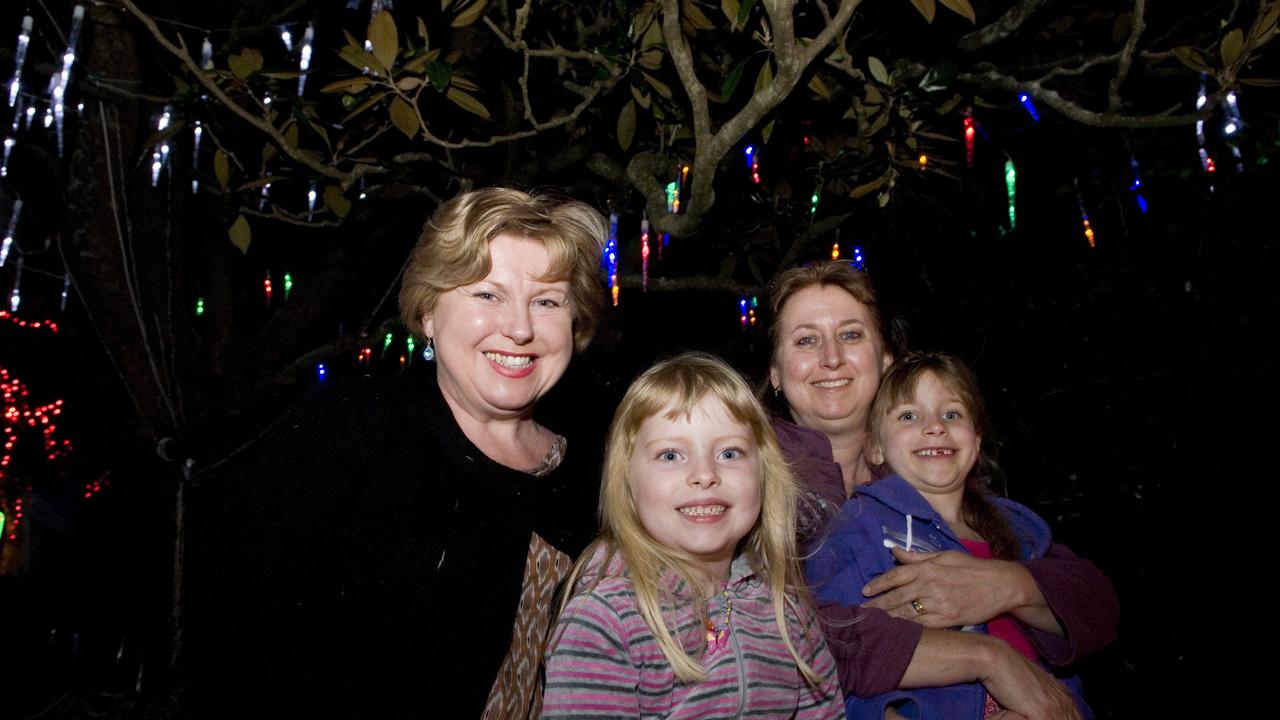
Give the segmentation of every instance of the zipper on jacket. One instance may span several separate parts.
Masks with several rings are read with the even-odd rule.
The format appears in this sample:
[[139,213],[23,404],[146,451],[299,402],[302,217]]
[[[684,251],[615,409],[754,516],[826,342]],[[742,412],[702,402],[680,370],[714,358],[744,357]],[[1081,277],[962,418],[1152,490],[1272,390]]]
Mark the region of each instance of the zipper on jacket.
[[739,700],[737,709],[734,715],[736,717],[742,717],[746,705],[747,685],[747,681],[744,658],[737,634],[733,629],[729,630],[735,655],[735,659],[738,672],[739,684]]

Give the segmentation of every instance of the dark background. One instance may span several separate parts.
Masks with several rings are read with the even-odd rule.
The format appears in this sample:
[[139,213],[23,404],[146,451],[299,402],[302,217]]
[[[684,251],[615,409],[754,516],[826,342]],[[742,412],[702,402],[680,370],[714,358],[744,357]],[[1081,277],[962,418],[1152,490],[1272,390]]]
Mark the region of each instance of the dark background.
[[[1243,173],[1223,161],[1212,179],[1200,170],[1191,128],[1134,133],[1076,127],[1045,112],[1040,124],[993,119],[977,146],[978,166],[962,180],[906,175],[886,209],[866,201],[839,226],[844,256],[857,244],[884,298],[909,324],[912,348],[958,352],[975,367],[993,412],[1008,494],[1046,517],[1059,540],[1103,567],[1121,594],[1120,641],[1081,666],[1098,717],[1225,714],[1258,708],[1270,633],[1267,547],[1277,408],[1272,337],[1278,316],[1275,212],[1280,193],[1275,161],[1280,135],[1276,90],[1253,88],[1240,95],[1248,129],[1242,141]],[[176,714],[183,676],[172,668],[175,499],[183,473],[177,459],[192,457],[196,480],[264,428],[316,378],[310,371],[270,390],[253,413],[216,413],[161,452],[136,438],[137,413],[83,303],[57,310],[61,275],[55,252],[24,278],[24,318],[54,318],[63,326],[57,334],[0,322],[0,363],[30,386],[34,404],[65,398],[60,433],[75,449],[55,464],[15,455],[31,486],[20,548],[7,548],[0,578],[0,717],[164,717]],[[762,295],[759,326],[743,330],[738,321],[738,295],[708,290],[648,292],[627,286],[592,344],[539,409],[560,422],[597,435],[630,379],[655,359],[689,348],[722,353],[754,378],[762,378],[768,360]],[[372,367],[357,366],[355,328],[395,314],[383,297],[431,206],[412,200],[386,199],[352,222],[346,238],[376,231],[394,239],[374,252],[350,251],[363,266],[383,268],[316,297],[302,271],[294,303],[315,303],[314,345],[338,349],[323,357],[333,375],[399,372],[398,345],[383,359],[376,334]],[[701,237],[675,239],[649,271],[655,278],[705,272],[761,232],[754,222],[773,213],[808,213],[806,189],[789,209],[762,200],[747,180],[719,189],[719,201]],[[222,299],[240,319],[264,328],[281,309],[261,302],[261,272],[273,255],[304,250],[311,237],[287,228],[243,258],[229,248],[218,226],[220,260],[233,269]],[[23,197],[54,226],[61,191],[28,179],[49,156],[33,152],[15,157]],[[1005,151],[1019,158],[1018,225],[1008,232],[1002,176]],[[604,209],[613,198],[586,177],[546,180]],[[638,271],[637,213],[622,212],[624,270]],[[1140,214],[1127,187],[1131,153],[1141,163],[1150,210]],[[1077,186],[1098,236],[1090,249],[1081,233]],[[210,383],[196,398],[215,408],[228,389]],[[827,254],[833,234],[804,253],[804,262]],[[206,320],[191,317],[183,332],[212,334]],[[182,223],[208,225],[210,217],[191,212]],[[198,368],[205,360],[193,352],[179,363]],[[85,500],[84,487],[97,481],[104,489]],[[778,138],[773,157],[796,139]],[[146,190],[128,200],[147,203]]]

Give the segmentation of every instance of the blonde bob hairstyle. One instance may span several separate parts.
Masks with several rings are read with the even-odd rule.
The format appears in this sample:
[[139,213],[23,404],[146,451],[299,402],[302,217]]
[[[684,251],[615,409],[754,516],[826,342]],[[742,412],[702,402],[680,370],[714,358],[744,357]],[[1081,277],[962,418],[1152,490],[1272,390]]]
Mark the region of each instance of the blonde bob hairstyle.
[[547,276],[538,280],[551,281],[569,280],[575,350],[581,351],[588,345],[595,331],[603,299],[602,287],[596,276],[600,255],[609,229],[601,214],[585,203],[544,194],[531,194],[509,188],[491,187],[460,194],[441,205],[427,223],[410,256],[399,297],[400,313],[405,326],[422,340],[425,317],[432,312],[441,293],[482,280],[491,270],[489,242],[502,233],[540,241],[547,249],[550,259]]
[[[738,553],[745,555],[755,572],[768,583],[780,636],[808,682],[817,685],[818,678],[797,652],[787,629],[786,612],[798,613],[797,602],[808,601],[795,550],[796,485],[766,414],[745,379],[725,362],[707,353],[689,352],[658,363],[634,380],[620,403],[608,434],[600,501],[601,534],[579,560],[566,586],[587,594],[606,576],[615,554],[621,553],[636,595],[638,608],[679,680],[696,683],[706,678],[705,668],[681,645],[675,629],[668,627],[661,610],[681,600],[671,596],[662,575],[673,571],[692,593],[691,603],[698,621],[705,626],[708,596],[704,588],[719,583],[721,578],[708,578],[705,569],[688,553],[660,544],[640,521],[628,470],[636,438],[644,421],[662,412],[666,418],[690,418],[697,404],[708,395],[720,400],[733,418],[747,427],[756,445],[761,477],[761,512],[754,525],[738,546]],[[587,564],[599,569],[598,576],[580,588],[577,579],[591,574]],[[603,544],[604,561],[595,558]]]

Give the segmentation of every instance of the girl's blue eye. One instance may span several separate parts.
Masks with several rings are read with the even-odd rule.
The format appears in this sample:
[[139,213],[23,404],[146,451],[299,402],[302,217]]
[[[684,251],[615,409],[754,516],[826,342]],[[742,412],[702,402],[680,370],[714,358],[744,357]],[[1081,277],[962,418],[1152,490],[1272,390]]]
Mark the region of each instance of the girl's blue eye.
[[658,459],[667,462],[673,462],[679,459],[679,452],[672,450],[665,450],[658,454]]
[[963,417],[961,411],[952,410],[944,413],[944,419],[951,420],[958,420]]
[[736,448],[729,448],[721,451],[720,456],[722,460],[732,460],[739,459],[745,456],[745,452],[743,450]]
[[898,416],[898,419],[904,421],[911,421],[916,419],[916,414],[912,411],[905,411]]

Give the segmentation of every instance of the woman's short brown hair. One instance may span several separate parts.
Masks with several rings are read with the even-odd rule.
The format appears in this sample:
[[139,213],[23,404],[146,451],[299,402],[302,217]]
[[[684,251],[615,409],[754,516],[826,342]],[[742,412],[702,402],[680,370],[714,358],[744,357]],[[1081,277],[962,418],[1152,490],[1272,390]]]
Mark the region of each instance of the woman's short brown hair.
[[772,355],[776,355],[779,339],[780,327],[778,320],[785,305],[796,293],[813,286],[832,286],[842,289],[867,308],[883,345],[894,356],[898,355],[905,346],[901,330],[884,316],[876,291],[866,273],[853,267],[848,261],[823,261],[789,269],[779,274],[770,288],[771,323],[768,331]]
[[503,233],[539,241],[546,247],[550,260],[546,281],[569,280],[575,348],[583,351],[595,333],[604,294],[596,272],[608,230],[606,220],[588,204],[548,194],[532,194],[509,188],[491,187],[460,194],[441,205],[426,224],[410,256],[399,297],[401,320],[414,335],[422,339],[424,319],[434,308],[440,293],[484,279],[492,269],[488,242]]

